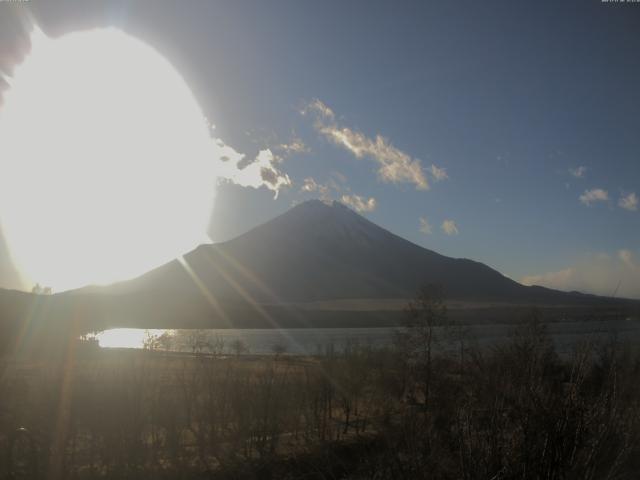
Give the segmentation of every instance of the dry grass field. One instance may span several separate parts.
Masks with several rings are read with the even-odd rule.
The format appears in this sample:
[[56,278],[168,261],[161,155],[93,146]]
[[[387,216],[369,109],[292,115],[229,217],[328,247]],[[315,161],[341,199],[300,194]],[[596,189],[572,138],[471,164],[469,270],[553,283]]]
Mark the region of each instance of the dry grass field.
[[435,348],[445,338],[433,328],[444,320],[431,305],[423,305],[388,348],[353,345],[341,350],[328,347],[320,355],[305,357],[276,352],[266,356],[220,353],[169,353],[156,350],[154,344],[145,350],[101,350],[90,344],[74,343],[59,362],[44,357],[20,361],[4,359],[0,381],[0,450],[0,478],[94,479],[149,478],[301,478],[465,478],[636,478],[640,428],[640,359],[630,346],[615,342],[579,345],[569,358],[559,358],[537,314],[515,328],[507,344],[482,350],[470,347],[463,330],[448,325],[460,347],[445,354]]

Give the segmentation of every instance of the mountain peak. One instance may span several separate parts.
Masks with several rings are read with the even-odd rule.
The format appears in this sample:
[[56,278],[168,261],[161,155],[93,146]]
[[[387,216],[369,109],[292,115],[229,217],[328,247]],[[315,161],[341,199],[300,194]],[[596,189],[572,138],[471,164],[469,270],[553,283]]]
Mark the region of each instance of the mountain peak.
[[337,200],[332,200],[316,198],[316,199],[307,200],[296,205],[289,211],[292,211],[297,209],[306,210],[326,210],[337,209],[352,210],[347,206]]
[[318,199],[306,201],[297,205],[278,217],[257,227],[243,235],[242,237],[267,236],[271,238],[280,237],[283,242],[294,241],[298,242],[319,241],[328,242],[332,244],[348,241],[354,241],[361,246],[368,243],[370,239],[384,237],[392,234],[368,220],[345,205],[337,201],[329,201]]
[[278,298],[290,301],[304,301],[343,298],[410,298],[421,285],[428,283],[442,283],[453,298],[472,297],[499,298],[503,295],[510,295],[522,287],[483,264],[466,260],[449,258],[408,241],[375,224],[336,200],[329,202],[316,199],[301,203],[279,216],[230,241],[216,246],[222,258],[233,258],[245,265],[251,265],[252,273],[277,293]]

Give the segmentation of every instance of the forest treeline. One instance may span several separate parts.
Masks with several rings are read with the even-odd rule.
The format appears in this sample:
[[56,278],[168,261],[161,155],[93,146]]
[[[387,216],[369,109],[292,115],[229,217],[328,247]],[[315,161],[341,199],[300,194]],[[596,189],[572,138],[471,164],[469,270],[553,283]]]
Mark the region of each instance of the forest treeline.
[[3,362],[0,389],[0,478],[54,479],[178,479],[197,478],[276,479],[581,479],[636,478],[639,470],[640,359],[632,347],[612,338],[588,338],[568,356],[559,357],[538,313],[534,311],[516,327],[508,341],[492,348],[477,348],[463,326],[450,322],[439,288],[425,288],[408,309],[406,322],[390,348],[351,344],[311,357],[288,356],[281,351],[260,358],[221,354],[166,355],[159,351],[85,352],[72,345],[63,362]]

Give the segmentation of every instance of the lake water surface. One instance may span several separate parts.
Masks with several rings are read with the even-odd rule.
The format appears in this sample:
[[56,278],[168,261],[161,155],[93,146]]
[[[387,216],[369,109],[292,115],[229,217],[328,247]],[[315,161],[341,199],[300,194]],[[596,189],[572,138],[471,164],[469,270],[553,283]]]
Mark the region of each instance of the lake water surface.
[[[113,329],[95,335],[102,348],[143,348],[145,344],[153,344],[153,348],[185,352],[199,352],[270,354],[279,351],[297,355],[321,354],[329,349],[343,350],[346,346],[355,344],[377,347],[382,347],[392,344],[397,328],[320,328],[298,329],[233,329],[177,330]],[[590,339],[609,340],[614,337],[624,341],[640,344],[640,320],[608,320],[601,321],[548,323],[547,327],[559,353],[569,353],[578,342]],[[467,343],[482,346],[498,345],[508,340],[514,329],[514,325],[489,324],[467,326]]]

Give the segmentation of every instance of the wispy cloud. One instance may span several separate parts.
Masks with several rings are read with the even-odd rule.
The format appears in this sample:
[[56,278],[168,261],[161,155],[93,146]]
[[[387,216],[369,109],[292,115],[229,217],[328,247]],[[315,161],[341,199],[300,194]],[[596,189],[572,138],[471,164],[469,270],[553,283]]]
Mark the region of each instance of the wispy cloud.
[[310,152],[310,148],[298,137],[293,137],[290,142],[277,145],[274,149],[278,150],[283,156],[288,156],[296,154],[298,155],[308,153]]
[[318,193],[321,199],[328,199],[329,195],[329,186],[327,185],[318,183],[313,177],[308,177],[304,179],[303,184],[300,190],[301,192],[310,193]]
[[623,195],[622,195],[620,199],[618,204],[620,207],[629,211],[636,211],[638,208],[638,196],[633,192]]
[[441,227],[445,234],[450,235],[457,235],[459,232],[457,225],[454,220],[449,219],[445,219],[442,224]]
[[428,221],[425,217],[420,217],[419,220],[419,231],[429,236],[432,232],[432,228]]
[[358,195],[352,194],[350,195],[342,195],[341,202],[359,212],[369,212],[375,210],[377,203],[375,198],[371,197],[367,199]]
[[605,254],[600,254],[589,256],[577,264],[558,271],[550,272],[539,275],[524,276],[520,282],[527,285],[539,285],[551,288],[568,291],[579,291],[587,293],[610,296],[615,293],[619,297],[640,298],[640,265],[633,252],[627,249],[620,249],[615,255]]
[[300,190],[304,192],[313,192],[317,191],[319,186],[318,184],[313,177],[308,177],[304,179],[303,184]]
[[589,206],[596,202],[604,201],[608,201],[609,197],[607,191],[600,188],[595,188],[590,190],[585,190],[583,194],[579,198],[580,202],[585,205]]
[[441,181],[449,178],[446,169],[444,168],[437,167],[436,165],[432,164],[429,170],[431,174],[435,181]]
[[584,178],[585,174],[586,174],[587,168],[586,166],[580,166],[573,168],[569,168],[569,172],[573,177],[578,178]]
[[635,264],[633,253],[630,250],[626,249],[622,249],[618,251],[618,258],[627,266],[631,268],[638,268]]
[[334,170],[330,172],[330,175],[342,184],[346,184],[347,180],[347,176],[342,173]]
[[336,200],[341,202],[358,212],[369,212],[375,210],[377,203],[376,199],[372,197],[369,198],[352,193],[350,188],[347,184],[347,178],[341,173],[333,170],[325,183],[318,182],[312,177],[308,177],[304,179],[300,192],[308,194],[315,194],[321,200],[328,202]]
[[328,120],[334,120],[335,116],[334,112],[326,105],[318,99],[314,99],[302,108],[301,112],[304,116],[308,113],[315,113]]
[[392,145],[389,140],[380,135],[376,135],[373,139],[356,130],[341,125],[337,122],[335,114],[329,107],[319,100],[315,99],[304,107],[300,112],[304,115],[311,114],[315,116],[314,126],[317,131],[334,144],[348,150],[357,158],[370,158],[378,164],[378,176],[383,182],[392,183],[412,183],[419,189],[425,190],[430,187],[425,173],[419,160],[413,158],[408,154]]

